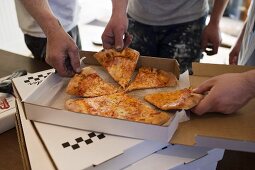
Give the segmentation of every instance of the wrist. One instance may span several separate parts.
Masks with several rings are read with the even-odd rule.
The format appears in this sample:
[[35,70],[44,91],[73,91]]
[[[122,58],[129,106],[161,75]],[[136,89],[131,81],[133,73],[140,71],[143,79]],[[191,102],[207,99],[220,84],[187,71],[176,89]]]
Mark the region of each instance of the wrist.
[[43,26],[42,27],[44,33],[46,37],[49,37],[50,36],[60,29],[63,28],[61,24],[57,18],[48,18],[50,19],[46,19],[48,20],[44,22],[47,23]]
[[214,19],[212,20],[210,20],[208,24],[208,26],[217,28],[218,30],[219,28],[219,21],[218,21]]

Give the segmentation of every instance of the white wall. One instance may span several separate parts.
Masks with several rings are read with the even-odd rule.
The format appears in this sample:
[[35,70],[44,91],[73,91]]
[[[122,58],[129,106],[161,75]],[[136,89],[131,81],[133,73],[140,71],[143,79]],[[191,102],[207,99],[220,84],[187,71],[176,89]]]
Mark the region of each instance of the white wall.
[[15,5],[14,0],[0,0],[0,49],[27,56],[31,55],[31,53],[27,48],[24,41],[23,34],[19,28],[19,27],[17,19]]

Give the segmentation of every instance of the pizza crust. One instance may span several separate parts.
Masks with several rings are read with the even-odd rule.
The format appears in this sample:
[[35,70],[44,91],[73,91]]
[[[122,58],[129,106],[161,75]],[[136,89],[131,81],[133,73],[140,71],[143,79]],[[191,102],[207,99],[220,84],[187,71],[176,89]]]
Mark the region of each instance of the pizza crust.
[[182,109],[187,110],[192,108],[198,104],[203,98],[204,96],[200,94],[193,93],[192,90],[193,89],[188,89],[187,88],[183,89],[169,92],[163,92],[151,94],[145,96],[144,99],[150,103],[163,110],[171,110]]

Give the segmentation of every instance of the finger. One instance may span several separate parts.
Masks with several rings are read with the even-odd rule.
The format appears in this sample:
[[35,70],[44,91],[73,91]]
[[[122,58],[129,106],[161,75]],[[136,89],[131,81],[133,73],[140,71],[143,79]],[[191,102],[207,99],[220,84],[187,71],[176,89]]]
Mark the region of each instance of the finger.
[[114,37],[112,36],[108,36],[110,35],[106,36],[104,33],[101,37],[103,45],[104,50],[105,49],[109,49],[113,47],[114,45]]
[[201,43],[201,49],[204,51],[206,51],[206,48],[208,43],[208,39],[205,37],[206,38],[202,38]]
[[207,112],[211,111],[213,105],[212,103],[213,101],[211,99],[210,94],[209,94],[203,98],[199,103],[198,105],[191,109],[191,111],[198,115],[202,115]]
[[68,51],[68,55],[70,58],[70,63],[72,67],[74,72],[79,73],[81,71],[80,64],[80,59],[79,61],[80,57],[79,54],[79,50],[77,46],[76,47],[69,50]]
[[132,42],[133,36],[131,34],[127,33],[125,33],[124,44],[124,48],[128,47],[131,43]]
[[53,59],[55,60],[53,62],[52,60],[50,65],[56,69],[57,73],[61,76],[69,76],[67,71],[65,61],[65,57],[63,56],[61,57],[57,57],[59,58],[54,57]]
[[213,78],[211,79],[206,81],[199,85],[197,88],[193,89],[193,92],[196,93],[203,94],[207,92],[212,88],[214,83],[214,79]]
[[220,43],[218,42],[214,43],[213,44],[213,54],[217,54],[218,52],[218,48]]
[[232,62],[234,65],[237,65],[238,61],[238,56],[234,56]]
[[124,44],[123,39],[123,34],[124,36],[123,32],[119,31],[115,33],[115,48],[117,51],[121,51],[123,48]]

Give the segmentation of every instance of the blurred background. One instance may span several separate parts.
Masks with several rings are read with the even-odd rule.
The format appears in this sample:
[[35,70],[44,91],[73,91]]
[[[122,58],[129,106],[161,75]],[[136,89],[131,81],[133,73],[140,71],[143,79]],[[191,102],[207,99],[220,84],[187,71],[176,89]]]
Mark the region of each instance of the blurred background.
[[[101,35],[104,28],[111,15],[111,0],[80,0],[82,8],[79,25],[82,41],[83,50],[94,51],[99,51],[103,47],[99,45],[94,45],[101,42]],[[215,63],[224,64],[228,64],[228,54],[232,45],[235,43],[236,39],[240,32],[242,28],[243,22],[245,20],[251,0],[230,0],[220,24],[223,41],[218,53],[217,55],[211,56],[206,56],[200,62]],[[1,23],[0,32],[0,49],[20,54],[29,57],[33,57],[30,52],[27,48],[24,42],[23,35],[18,25],[15,7],[14,0],[0,0],[0,19]],[[210,7],[212,7],[214,0],[209,0]]]

